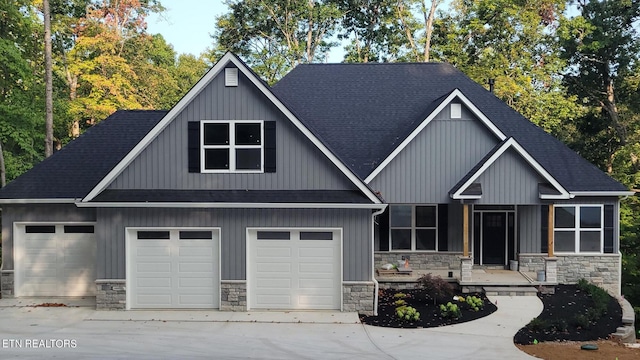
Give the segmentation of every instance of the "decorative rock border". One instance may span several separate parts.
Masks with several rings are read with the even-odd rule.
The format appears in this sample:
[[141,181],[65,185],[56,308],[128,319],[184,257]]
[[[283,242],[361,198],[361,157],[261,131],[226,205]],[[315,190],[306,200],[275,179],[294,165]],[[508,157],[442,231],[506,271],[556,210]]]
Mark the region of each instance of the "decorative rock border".
[[623,326],[617,328],[616,332],[611,335],[612,338],[622,343],[636,343],[635,328],[635,315],[634,310],[631,304],[623,297],[619,296],[615,296],[620,305],[622,309],[622,320]]

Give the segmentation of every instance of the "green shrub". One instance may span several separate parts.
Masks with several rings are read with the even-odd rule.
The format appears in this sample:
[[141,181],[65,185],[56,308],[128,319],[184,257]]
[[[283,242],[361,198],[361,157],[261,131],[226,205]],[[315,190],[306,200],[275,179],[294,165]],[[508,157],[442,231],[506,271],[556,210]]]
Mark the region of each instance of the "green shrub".
[[443,279],[439,276],[435,276],[430,273],[428,273],[417,279],[418,286],[425,290],[428,295],[432,298],[435,304],[438,299],[442,299],[449,298],[453,295],[454,291],[453,286],[447,281]]
[[555,329],[557,332],[561,332],[563,333],[568,331],[568,325],[565,319],[557,319],[552,322],[551,327]]
[[466,299],[466,303],[469,305],[472,310],[477,312],[478,311],[484,307],[484,301],[478,297],[474,296],[468,296]]
[[393,304],[396,306],[401,306],[406,305],[406,301],[402,299],[398,299],[400,300],[396,300]]
[[572,321],[575,326],[582,329],[588,329],[590,326],[590,322],[589,317],[583,314],[578,314],[573,317]]
[[399,293],[394,294],[393,297],[397,299],[402,299],[407,297],[407,294],[399,292]]
[[578,289],[585,292],[590,296],[594,303],[592,307],[587,311],[586,316],[590,322],[594,322],[598,320],[607,313],[607,310],[610,299],[611,298],[607,291],[595,285],[590,283],[584,279],[580,279],[577,284]]
[[442,317],[446,318],[457,319],[461,317],[462,315],[461,311],[457,304],[454,304],[450,302],[449,301],[446,305],[442,304],[440,306],[440,312]]
[[545,320],[538,318],[533,318],[526,326],[526,327],[533,331],[540,331],[548,328],[548,324]]
[[414,308],[410,306],[401,306],[397,308],[396,309],[396,315],[401,319],[407,321],[418,321],[420,318],[420,313]]

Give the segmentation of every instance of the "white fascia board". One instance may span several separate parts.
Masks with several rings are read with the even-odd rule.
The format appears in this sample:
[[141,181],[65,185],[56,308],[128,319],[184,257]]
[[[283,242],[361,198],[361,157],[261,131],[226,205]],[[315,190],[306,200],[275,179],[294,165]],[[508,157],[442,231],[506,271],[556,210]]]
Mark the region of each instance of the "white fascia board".
[[473,183],[499,158],[510,148],[514,148],[527,162],[532,167],[560,193],[559,195],[547,195],[546,199],[567,199],[571,198],[570,194],[558,182],[513,138],[509,138],[482,166],[482,167],[475,172],[452,196],[453,199],[462,199],[462,193]]
[[76,202],[76,207],[111,208],[268,208],[301,208],[324,209],[372,209],[377,210],[386,208],[388,204],[363,204],[329,203],[205,203],[183,202]]
[[481,199],[481,196],[477,195],[463,195],[455,196],[455,194],[454,194],[450,196],[450,197],[457,200],[476,200]]
[[399,146],[395,148],[393,152],[378,165],[370,175],[365,178],[365,183],[369,184],[411,141],[448,105],[456,98],[457,98],[477,117],[486,125],[488,129],[498,137],[500,141],[506,140],[506,135],[499,130],[464,94],[458,89],[454,89],[449,96],[446,97],[435,110],[430,113],[427,117]]
[[0,204],[54,204],[75,203],[78,199],[61,198],[50,198],[46,199],[0,199]]
[[81,202],[89,202],[104,190],[173,120],[230,62],[234,64],[279,110],[329,158],[356,186],[360,190],[373,202],[378,204],[382,202],[368,186],[364,183],[345,165],[314,135],[305,127],[281,101],[276,98],[268,87],[259,79],[241,62],[231,53],[227,52],[165,116],[88,194]]
[[632,196],[636,194],[634,191],[574,191],[576,192],[571,192],[569,193],[573,196],[571,197],[580,196],[600,196],[604,197],[611,196]]

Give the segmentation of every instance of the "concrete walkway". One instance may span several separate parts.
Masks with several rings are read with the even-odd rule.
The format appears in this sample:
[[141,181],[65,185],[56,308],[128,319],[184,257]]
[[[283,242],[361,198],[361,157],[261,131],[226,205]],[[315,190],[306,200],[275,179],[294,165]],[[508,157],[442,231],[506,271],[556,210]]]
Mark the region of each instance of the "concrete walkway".
[[[0,300],[0,358],[84,358],[117,359],[131,358],[166,359],[181,358],[270,359],[398,359],[408,358],[459,359],[466,356],[475,359],[534,359],[519,351],[513,344],[512,339],[516,331],[541,312],[542,304],[537,297],[518,297],[496,296],[489,298],[498,305],[498,311],[488,317],[462,324],[430,329],[396,329],[375,327],[359,324],[356,313],[324,312],[265,312],[231,313],[212,311],[137,311],[117,312],[95,311],[89,306],[50,308],[22,306],[11,299]],[[76,347],[64,346],[64,340],[71,341]],[[39,346],[33,348],[34,339]]]

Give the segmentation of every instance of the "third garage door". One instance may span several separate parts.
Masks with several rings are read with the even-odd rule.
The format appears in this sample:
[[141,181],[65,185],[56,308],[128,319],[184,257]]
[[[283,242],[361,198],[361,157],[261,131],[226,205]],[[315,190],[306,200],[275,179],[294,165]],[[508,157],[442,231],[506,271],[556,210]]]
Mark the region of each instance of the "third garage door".
[[341,239],[341,231],[333,229],[293,230],[268,230],[249,230],[249,305],[250,309],[341,309]]

